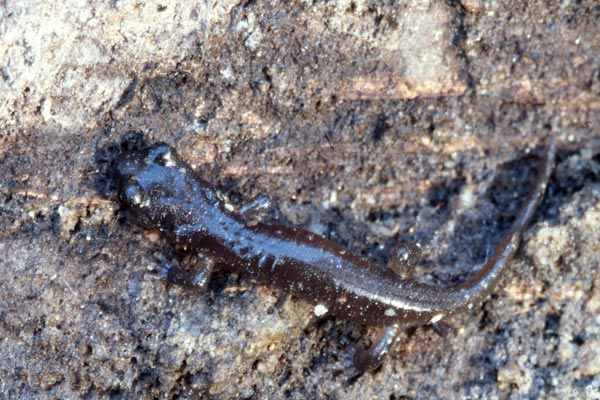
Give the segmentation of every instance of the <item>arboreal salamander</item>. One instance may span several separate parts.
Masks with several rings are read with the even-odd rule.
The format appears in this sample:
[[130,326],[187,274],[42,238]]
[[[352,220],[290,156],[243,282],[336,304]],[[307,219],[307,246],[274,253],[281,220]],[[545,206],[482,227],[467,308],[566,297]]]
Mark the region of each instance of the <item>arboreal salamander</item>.
[[521,208],[512,226],[485,263],[471,278],[456,286],[445,288],[420,283],[412,279],[403,279],[399,276],[414,264],[418,255],[415,246],[401,246],[396,249],[387,268],[349,251],[324,237],[300,228],[262,221],[261,217],[270,206],[268,198],[260,198],[237,210],[204,181],[165,143],[157,143],[122,156],[116,163],[115,176],[121,200],[143,226],[158,230],[167,240],[199,252],[205,257],[199,274],[192,276],[172,265],[162,271],[169,280],[206,289],[214,265],[245,274],[263,283],[275,286],[314,303],[316,315],[332,314],[348,318],[362,324],[385,327],[379,338],[369,349],[354,345],[347,353],[343,363],[347,368],[345,377],[350,378],[380,365],[388,351],[399,328],[431,324],[440,328],[442,320],[457,312],[477,305],[494,289],[517,250],[524,230],[531,220],[542,198],[553,169],[556,150],[554,140],[549,140],[534,186]]

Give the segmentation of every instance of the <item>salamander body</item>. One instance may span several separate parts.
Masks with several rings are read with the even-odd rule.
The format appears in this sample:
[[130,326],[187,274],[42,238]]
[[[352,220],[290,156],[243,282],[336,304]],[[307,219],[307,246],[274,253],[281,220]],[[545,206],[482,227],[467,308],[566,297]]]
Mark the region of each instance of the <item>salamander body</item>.
[[476,306],[495,288],[517,250],[524,230],[532,218],[543,196],[554,165],[555,145],[551,140],[546,149],[536,182],[510,229],[484,265],[470,278],[461,284],[447,288],[423,284],[411,279],[402,279],[401,274],[413,266],[419,253],[414,246],[400,246],[394,251],[389,266],[385,267],[356,254],[321,236],[303,229],[264,221],[263,215],[271,206],[268,198],[260,198],[237,209],[201,178],[165,143],[157,143],[122,156],[116,164],[115,177],[119,190],[119,197],[141,225],[159,231],[167,240],[198,252],[204,259],[199,273],[193,276],[170,265],[162,271],[169,280],[205,289],[214,267],[222,268],[249,276],[267,285],[273,285],[314,304],[316,315],[334,314],[366,325],[386,327],[379,340],[369,350],[356,346],[347,356],[348,376],[352,377],[380,365],[400,327],[428,325],[441,326],[441,320],[459,311]]

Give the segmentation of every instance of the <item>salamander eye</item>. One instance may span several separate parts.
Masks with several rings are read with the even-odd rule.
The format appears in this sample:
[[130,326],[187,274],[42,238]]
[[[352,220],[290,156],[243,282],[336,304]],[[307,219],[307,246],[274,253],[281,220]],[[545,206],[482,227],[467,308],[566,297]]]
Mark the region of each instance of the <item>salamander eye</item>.
[[148,155],[148,162],[150,163],[159,165],[165,167],[171,167],[175,166],[175,162],[174,162],[172,153],[169,147],[165,143],[160,143],[153,147],[150,151]]
[[129,206],[139,206],[144,200],[144,193],[141,187],[136,183],[132,183],[126,187],[123,191],[121,195],[122,200]]

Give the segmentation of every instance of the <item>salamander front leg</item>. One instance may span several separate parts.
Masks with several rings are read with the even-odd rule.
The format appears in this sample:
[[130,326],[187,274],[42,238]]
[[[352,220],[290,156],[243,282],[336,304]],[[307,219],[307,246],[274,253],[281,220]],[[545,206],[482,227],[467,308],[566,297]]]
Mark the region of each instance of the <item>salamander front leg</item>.
[[290,298],[291,298],[291,294],[285,292],[280,294],[275,304],[275,307],[279,310],[277,311],[282,312]]
[[196,288],[201,291],[207,290],[210,277],[214,268],[214,262],[212,259],[199,254],[200,260],[197,272],[188,271],[180,268],[178,264],[169,262],[162,254],[158,253],[154,256],[161,264],[153,263],[149,263],[149,267],[153,270],[159,273],[155,275],[145,275],[151,279],[155,279],[166,280],[172,283],[183,286]]
[[273,210],[273,206],[272,202],[270,198],[266,196],[259,196],[238,208],[238,212],[248,223],[262,221],[267,214]]
[[399,329],[399,325],[393,325],[384,329],[378,336],[371,346],[367,349],[358,343],[352,344],[344,351],[337,354],[341,359],[341,364],[332,368],[336,369],[343,368],[344,371],[341,377],[344,381],[349,381],[359,376],[365,372],[373,370],[381,366],[397,336]]

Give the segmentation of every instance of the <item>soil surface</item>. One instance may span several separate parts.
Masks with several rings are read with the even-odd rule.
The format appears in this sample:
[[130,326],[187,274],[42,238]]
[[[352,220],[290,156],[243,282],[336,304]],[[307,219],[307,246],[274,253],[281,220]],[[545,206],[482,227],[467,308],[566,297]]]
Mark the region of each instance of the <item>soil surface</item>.
[[[245,1],[193,2],[0,2],[0,307],[0,398],[428,399],[435,398],[600,398],[600,5],[594,1],[564,1],[553,6],[541,1],[389,1],[286,2]],[[167,141],[207,180],[238,205],[260,195],[271,196],[279,213],[271,218],[316,232],[384,265],[397,242],[420,242],[424,256],[411,274],[434,285],[447,286],[463,281],[477,270],[506,231],[533,180],[544,141],[552,136],[559,146],[558,163],[546,195],[502,284],[480,305],[447,321],[454,331],[443,338],[428,327],[403,330],[384,366],[347,384],[340,379],[335,352],[351,341],[374,339],[376,330],[339,317],[315,317],[312,304],[292,298],[279,310],[279,289],[255,284],[250,277],[217,272],[205,294],[148,278],[148,267],[158,253],[192,267],[196,258],[137,225],[119,205],[109,169],[115,158],[133,143]]]

